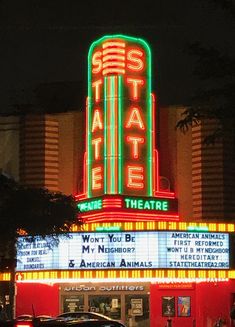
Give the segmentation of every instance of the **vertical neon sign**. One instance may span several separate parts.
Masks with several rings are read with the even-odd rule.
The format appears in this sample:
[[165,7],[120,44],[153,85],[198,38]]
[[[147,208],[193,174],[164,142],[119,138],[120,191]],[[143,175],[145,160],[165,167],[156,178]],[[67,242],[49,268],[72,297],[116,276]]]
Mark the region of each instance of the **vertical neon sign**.
[[145,196],[154,196],[154,140],[153,135],[154,129],[152,117],[154,117],[151,90],[151,55],[150,48],[144,40],[120,35],[106,36],[94,42],[90,48],[88,58],[88,82],[86,158],[86,175],[85,188],[87,198],[101,196],[105,194],[121,194]]

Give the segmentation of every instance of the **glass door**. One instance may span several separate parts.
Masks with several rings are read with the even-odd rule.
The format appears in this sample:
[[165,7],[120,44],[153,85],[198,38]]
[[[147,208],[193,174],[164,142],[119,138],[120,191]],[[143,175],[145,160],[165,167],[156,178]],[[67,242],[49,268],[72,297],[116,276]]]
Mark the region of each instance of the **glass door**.
[[89,311],[96,312],[107,316],[111,318],[116,320],[120,320],[121,318],[121,300],[119,295],[89,295],[88,297]]
[[131,295],[125,295],[125,306],[126,322],[125,322],[127,327],[147,327],[150,325],[149,318],[149,296],[147,295],[138,294],[135,294]]
[[84,309],[84,296],[82,295],[70,295],[66,296],[62,296],[62,313],[68,312],[83,311]]

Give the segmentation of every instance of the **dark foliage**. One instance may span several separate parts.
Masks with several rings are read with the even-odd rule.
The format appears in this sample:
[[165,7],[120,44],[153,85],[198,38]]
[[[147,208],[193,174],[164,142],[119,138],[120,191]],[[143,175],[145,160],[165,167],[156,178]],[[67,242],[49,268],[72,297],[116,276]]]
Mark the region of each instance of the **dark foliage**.
[[190,52],[198,57],[198,61],[195,69],[195,73],[200,79],[200,86],[192,97],[191,103],[183,113],[183,117],[177,124],[177,128],[180,128],[184,132],[188,130],[188,128],[194,124],[198,124],[204,119],[214,119],[218,121],[218,128],[215,129],[213,134],[208,137],[205,141],[215,141],[223,136],[223,131],[235,126],[235,58],[225,54],[223,54],[214,48],[204,48],[197,44],[193,44],[190,48]]
[[235,17],[235,4],[234,0],[212,0],[214,3],[223,9],[229,12],[229,14],[233,17]]
[[3,175],[0,175],[0,252],[2,256],[10,257],[14,257],[14,245],[19,234],[23,232],[30,236],[33,241],[34,236],[39,235],[43,237],[53,246],[58,244],[58,234],[64,234],[66,238],[66,233],[70,230],[72,224],[81,224],[78,218],[78,211],[75,199],[72,195],[68,196],[61,193],[56,193],[43,189],[30,188],[20,185]]
[[[217,121],[217,126],[211,135],[205,138],[205,143],[212,143],[224,137],[224,131],[233,133],[235,126],[235,58],[231,50],[231,53],[225,52],[219,48],[210,46],[206,47],[203,46],[199,43],[194,43],[189,46],[187,50],[191,55],[197,58],[194,74],[198,79],[198,86],[191,98],[190,104],[188,105],[176,127],[185,132],[194,124],[199,124],[206,119],[212,119]],[[210,0],[224,10],[225,15],[225,19],[234,20],[235,4],[233,0]],[[234,38],[230,34],[229,39]]]

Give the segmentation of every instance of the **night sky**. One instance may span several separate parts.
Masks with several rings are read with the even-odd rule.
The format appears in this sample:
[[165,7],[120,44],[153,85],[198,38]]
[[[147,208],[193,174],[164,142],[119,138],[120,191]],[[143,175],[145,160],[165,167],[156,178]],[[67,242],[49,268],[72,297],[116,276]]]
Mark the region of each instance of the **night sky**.
[[68,83],[74,91],[78,87],[83,93],[79,99],[80,103],[86,95],[87,63],[87,57],[88,49],[91,43],[104,35],[113,34],[124,34],[145,39],[149,44],[152,50],[153,68],[153,86],[159,100],[159,105],[187,104],[189,98],[198,82],[192,73],[195,62],[195,58],[187,54],[186,49],[189,42],[199,42],[205,46],[216,46],[226,52],[234,51],[234,34],[235,28],[233,19],[211,0],[166,0],[144,1],[142,6],[133,1],[115,2],[71,0],[0,0],[0,37],[1,41],[0,52],[0,112],[10,112],[11,103],[31,101],[32,90],[40,85]]

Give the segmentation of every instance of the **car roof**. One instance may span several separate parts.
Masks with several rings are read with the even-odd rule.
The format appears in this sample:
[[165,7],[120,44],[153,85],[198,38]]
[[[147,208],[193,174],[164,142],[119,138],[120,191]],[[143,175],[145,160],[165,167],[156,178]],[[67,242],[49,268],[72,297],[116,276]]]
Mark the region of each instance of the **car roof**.
[[[79,325],[80,326],[88,326],[86,327],[93,326],[108,326],[106,327],[111,326],[124,326],[124,325],[114,320],[90,320],[86,321],[81,321],[77,322]],[[68,324],[68,325],[75,326],[76,324],[77,323],[75,321],[71,321],[71,325],[69,321]]]
[[26,319],[24,318],[32,319],[33,317],[33,315],[27,314],[23,314],[19,315],[15,318],[18,319]]
[[75,311],[73,312],[66,312],[59,315],[56,317],[64,317],[69,316],[67,317],[71,316],[72,317],[78,315],[87,315],[96,316],[102,318],[106,320],[113,320],[107,316],[106,316],[102,314],[90,311]]
[[56,320],[50,320],[41,322],[39,325],[41,327],[45,326],[52,327],[58,327],[56,326],[62,327],[60,326],[69,327],[124,327],[126,326],[117,321],[113,320],[68,320],[63,321],[59,320],[54,319]]
[[18,316],[16,317],[32,317],[34,316],[26,313]]
[[59,315],[69,314],[73,315],[74,314],[79,314],[84,313],[88,314],[103,315],[101,314],[96,312],[90,311],[75,311],[71,312],[69,311],[67,312],[62,313]]
[[[37,323],[37,327],[126,327],[123,324],[115,320],[66,320],[62,320],[52,319],[50,320],[42,320]],[[13,326],[18,327],[25,327],[26,325],[25,326],[26,321],[19,321]],[[30,322],[29,326],[33,327],[32,322]]]
[[19,318],[30,317],[28,318],[41,317],[52,317],[49,315],[41,314],[36,316],[29,314],[23,314],[16,316],[16,319]]

